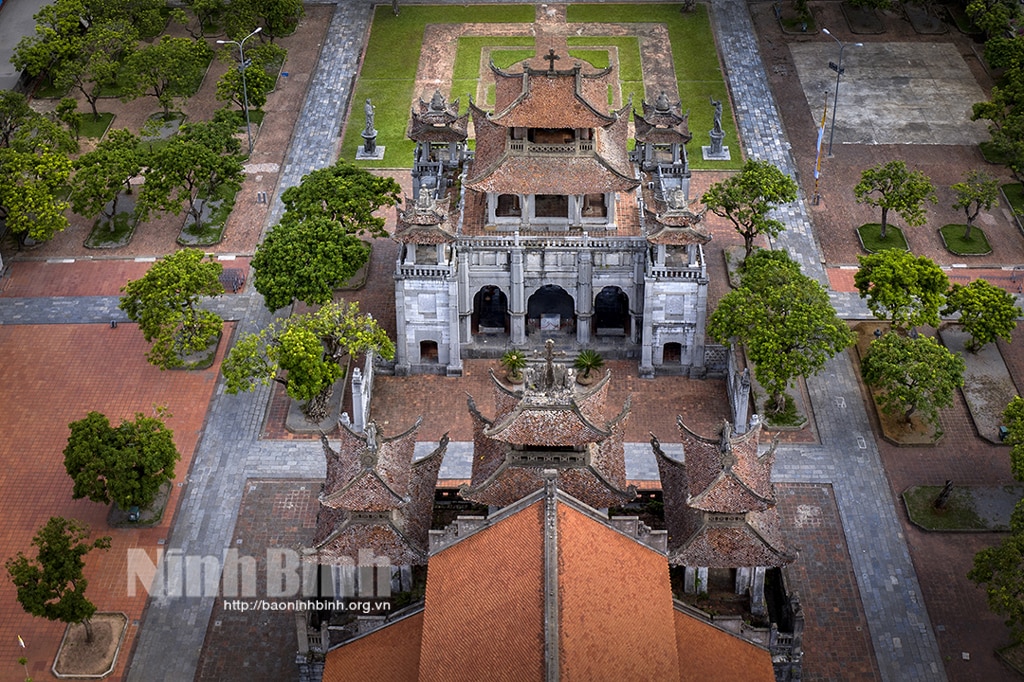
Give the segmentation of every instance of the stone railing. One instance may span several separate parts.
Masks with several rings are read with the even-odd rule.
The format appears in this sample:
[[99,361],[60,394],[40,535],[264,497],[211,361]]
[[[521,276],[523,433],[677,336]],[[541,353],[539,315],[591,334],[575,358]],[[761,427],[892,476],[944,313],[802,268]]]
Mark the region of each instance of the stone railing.
[[593,140],[579,140],[572,142],[557,144],[536,143],[523,140],[509,140],[507,147],[509,152],[514,155],[592,155],[595,149]]
[[452,276],[455,271],[455,267],[451,265],[431,264],[409,264],[399,263],[396,268],[396,276],[403,277],[425,279],[443,279]]

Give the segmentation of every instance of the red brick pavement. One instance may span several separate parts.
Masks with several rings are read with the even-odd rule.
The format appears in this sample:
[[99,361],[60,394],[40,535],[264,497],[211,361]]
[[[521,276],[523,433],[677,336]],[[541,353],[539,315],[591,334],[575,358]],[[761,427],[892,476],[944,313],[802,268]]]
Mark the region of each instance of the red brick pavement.
[[[977,279],[984,279],[994,286],[998,286],[1011,293],[1021,293],[1024,288],[1024,271],[1018,272],[1007,269],[985,268],[953,268],[945,270],[951,284],[965,285]],[[830,287],[835,291],[844,292],[857,292],[854,280],[856,269],[852,267],[829,267],[826,271],[829,278]]]
[[[127,282],[141,278],[151,266],[153,262],[137,262],[133,260],[77,260],[72,263],[33,261],[15,261],[0,282],[0,297],[103,296],[120,296],[122,288]],[[219,261],[225,269],[236,268],[248,272],[249,258],[238,258],[232,261]],[[226,290],[227,294],[244,292],[244,287],[237,292]]]
[[[71,498],[72,484],[63,467],[62,451],[66,444],[69,422],[82,418],[90,410],[102,411],[115,424],[137,412],[150,414],[156,405],[166,405],[172,415],[167,421],[183,459],[176,465],[176,483],[185,482],[226,344],[222,344],[214,367],[197,372],[161,371],[144,361],[148,347],[135,325],[123,324],[115,330],[103,325],[0,326],[0,423],[0,462],[4,462],[0,480],[0,545],[4,560],[21,550],[32,555],[31,538],[50,516],[59,515],[80,519],[91,527],[94,536],[109,535],[114,539],[110,552],[93,552],[86,558],[87,593],[101,611],[124,611],[132,622],[140,618],[147,598],[141,589],[131,598],[126,591],[126,551],[138,547],[154,553],[159,541],[169,535],[172,519],[182,488],[175,485],[162,521],[154,528],[112,529],[106,525],[108,506]],[[64,626],[25,614],[17,604],[12,583],[0,579],[0,603],[4,604],[4,618],[0,620],[0,680],[23,679],[23,669],[15,663],[20,654],[16,638],[20,634],[28,645],[29,673],[36,679],[47,679]],[[120,680],[138,627],[131,624],[112,680]]]

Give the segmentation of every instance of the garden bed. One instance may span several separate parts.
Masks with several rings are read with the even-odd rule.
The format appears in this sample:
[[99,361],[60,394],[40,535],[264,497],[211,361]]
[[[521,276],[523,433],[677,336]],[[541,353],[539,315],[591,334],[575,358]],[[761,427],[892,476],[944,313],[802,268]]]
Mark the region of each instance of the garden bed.
[[881,239],[881,223],[869,223],[861,226],[856,230],[861,247],[868,253],[875,253],[887,249],[898,249],[904,251],[909,251],[909,246],[901,229],[892,225],[887,225],[886,239]]

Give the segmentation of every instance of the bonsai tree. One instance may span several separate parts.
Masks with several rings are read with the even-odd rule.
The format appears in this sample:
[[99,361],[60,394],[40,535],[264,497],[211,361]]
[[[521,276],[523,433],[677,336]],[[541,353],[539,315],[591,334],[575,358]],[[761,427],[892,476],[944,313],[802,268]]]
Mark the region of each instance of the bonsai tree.
[[142,278],[127,283],[122,289],[124,293],[118,305],[132,321],[138,323],[146,341],[153,343],[146,359],[163,370],[185,365],[184,356],[205,350],[222,329],[223,321],[216,313],[198,307],[201,297],[221,295],[225,290],[219,280],[223,265],[211,259],[207,260],[202,252],[190,250],[181,250],[159,259]]
[[951,405],[955,389],[963,386],[965,363],[961,357],[951,352],[932,338],[924,335],[906,336],[890,332],[871,342],[869,349],[862,361],[862,376],[868,385],[882,392],[876,398],[884,413],[891,414],[902,411],[907,425],[912,424],[912,416],[917,412],[939,432],[938,409]]
[[37,557],[28,558],[21,552],[6,561],[6,569],[17,590],[17,599],[25,611],[33,615],[69,624],[82,622],[86,631],[86,642],[92,642],[93,634],[90,620],[97,608],[84,594],[88,583],[84,576],[84,557],[93,549],[110,549],[111,537],[103,537],[89,541],[89,528],[75,520],[52,516],[33,538],[32,543],[37,549]]
[[966,219],[966,227],[963,238],[968,241],[971,237],[971,230],[974,222],[981,210],[989,210],[998,202],[999,184],[996,179],[981,171],[971,169],[963,182],[953,184],[951,188],[956,194],[956,200],[952,207],[964,211]]
[[573,364],[574,368],[582,372],[581,378],[586,380],[591,378],[591,373],[602,368],[605,363],[604,358],[596,351],[589,349],[584,349],[576,357]]
[[384,219],[375,214],[381,207],[396,205],[401,188],[392,178],[377,176],[348,162],[340,161],[335,166],[316,170],[303,177],[299,185],[288,188],[282,195],[285,212],[280,222],[257,248],[251,263],[254,271],[253,287],[262,295],[268,309],[275,311],[299,300],[309,305],[321,305],[332,301],[333,290],[355,274],[368,260],[369,252],[357,236],[385,236]]
[[960,314],[960,323],[971,338],[966,344],[967,351],[975,353],[987,344],[1001,338],[1007,342],[1011,342],[1011,334],[1017,323],[1017,317],[1023,313],[1016,305],[1014,297],[1003,289],[992,285],[984,279],[978,279],[966,285],[954,284],[947,297],[943,315]]
[[927,257],[914,255],[898,249],[886,249],[877,253],[858,257],[860,267],[855,276],[854,281],[861,298],[866,298],[868,307],[877,318],[890,320],[894,328],[902,330],[921,325],[929,325],[935,327],[939,325],[939,312],[949,288],[948,278],[939,266]]
[[857,203],[862,203],[881,208],[881,225],[880,236],[883,241],[886,237],[888,211],[893,210],[900,215],[909,226],[917,226],[925,224],[924,201],[936,202],[934,187],[928,177],[920,171],[909,171],[903,161],[892,161],[886,164],[866,169],[862,172],[860,182],[853,188]]
[[712,185],[701,197],[708,210],[731,221],[737,232],[744,238],[745,258],[749,257],[753,249],[753,241],[760,234],[776,237],[785,227],[782,222],[768,217],[768,213],[778,205],[796,201],[798,187],[795,181],[769,162],[764,161],[748,160],[739,174]]
[[173,433],[160,418],[136,414],[133,421],[124,420],[118,427],[112,427],[106,416],[97,412],[91,412],[84,418],[69,424],[70,434],[64,451],[66,471],[74,482],[73,499],[85,498],[104,504],[114,503],[120,508],[126,510],[132,507],[147,509],[152,505],[161,487],[174,478],[176,463],[181,457],[174,443]]
[[823,287],[800,272],[799,265],[790,259],[785,252],[758,250],[746,260],[741,270],[741,287],[724,296],[708,320],[708,334],[720,342],[728,343],[735,339],[744,345],[748,357],[754,364],[754,374],[770,396],[768,409],[769,413],[780,414],[786,409],[786,391],[797,377],[817,374],[829,359],[853,343],[854,336],[845,323],[837,316]]
[[291,398],[305,402],[303,408],[307,418],[313,422],[320,422],[326,417],[334,383],[342,376],[341,362],[346,356],[373,351],[388,361],[394,357],[394,345],[384,331],[370,315],[360,314],[357,304],[340,302],[326,305],[312,313],[292,316],[280,322],[273,323],[259,333],[248,334],[239,339],[222,364],[227,393],[233,394],[275,382],[283,384]]
[[521,350],[517,349],[510,349],[504,353],[500,360],[501,365],[506,369],[508,379],[515,383],[521,382],[523,378],[522,371],[526,366],[527,362],[525,353]]

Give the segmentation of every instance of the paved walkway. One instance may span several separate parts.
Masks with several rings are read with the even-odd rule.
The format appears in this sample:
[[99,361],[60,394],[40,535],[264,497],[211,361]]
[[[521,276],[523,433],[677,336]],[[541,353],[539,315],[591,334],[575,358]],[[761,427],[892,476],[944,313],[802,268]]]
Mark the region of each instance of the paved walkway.
[[[946,680],[944,668],[879,454],[871,431],[854,370],[847,354],[841,354],[818,376],[806,381],[823,446],[781,448],[773,478],[779,481],[827,481],[833,484],[880,671],[884,680]],[[713,0],[711,6],[721,54],[729,77],[740,134],[748,157],[770,161],[790,175],[797,171],[758,48],[748,7],[738,0]],[[785,248],[804,268],[805,273],[828,285],[819,249],[802,198],[778,212],[787,227],[773,246]],[[854,303],[850,295],[833,297],[845,318],[854,312]]]

